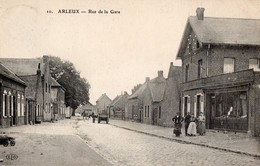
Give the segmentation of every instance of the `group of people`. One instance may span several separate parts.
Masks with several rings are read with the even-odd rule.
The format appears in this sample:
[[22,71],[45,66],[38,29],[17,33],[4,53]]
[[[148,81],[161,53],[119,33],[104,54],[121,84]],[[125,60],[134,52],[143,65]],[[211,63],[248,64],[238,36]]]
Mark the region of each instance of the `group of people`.
[[175,134],[178,133],[177,135],[182,133],[181,132],[182,123],[184,120],[185,126],[185,135],[188,136],[196,136],[197,134],[200,135],[205,135],[205,115],[204,117],[203,112],[200,112],[200,115],[196,118],[193,113],[192,115],[189,111],[186,116],[184,118],[179,115],[179,113],[177,113],[175,117],[172,119],[174,123],[175,126],[174,127],[175,129],[174,130]]

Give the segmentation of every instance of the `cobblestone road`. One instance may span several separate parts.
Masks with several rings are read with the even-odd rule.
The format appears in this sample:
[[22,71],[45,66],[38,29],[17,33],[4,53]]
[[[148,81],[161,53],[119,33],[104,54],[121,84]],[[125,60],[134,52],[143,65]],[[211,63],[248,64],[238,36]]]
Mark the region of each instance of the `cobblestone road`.
[[184,144],[164,139],[142,134],[108,125],[104,123],[99,124],[97,123],[93,124],[90,120],[84,121],[79,119],[74,127],[78,130],[78,135],[86,141],[88,145],[92,147],[97,152],[115,165],[185,165],[237,165],[235,166],[244,165],[260,165],[260,159],[243,155],[198,146],[189,144]]

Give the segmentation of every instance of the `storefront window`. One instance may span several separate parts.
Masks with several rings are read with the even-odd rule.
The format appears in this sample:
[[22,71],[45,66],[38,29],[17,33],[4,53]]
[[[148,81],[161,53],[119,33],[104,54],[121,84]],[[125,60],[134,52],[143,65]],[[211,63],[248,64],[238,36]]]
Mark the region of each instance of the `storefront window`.
[[247,111],[246,92],[236,92],[232,93],[223,93],[218,95],[217,98],[217,102],[216,117],[231,117],[242,118],[246,118],[247,116]]

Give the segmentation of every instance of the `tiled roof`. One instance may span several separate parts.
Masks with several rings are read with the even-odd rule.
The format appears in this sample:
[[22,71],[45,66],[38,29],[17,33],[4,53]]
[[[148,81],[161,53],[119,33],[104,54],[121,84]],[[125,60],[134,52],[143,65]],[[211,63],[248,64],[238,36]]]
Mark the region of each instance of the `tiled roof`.
[[177,58],[180,58],[186,49],[187,39],[190,29],[193,30],[197,38],[202,44],[225,45],[241,45],[256,46],[260,46],[260,19],[250,19],[228,18],[218,18],[206,17],[202,20],[198,20],[196,16],[192,16],[188,18],[187,22],[182,39],[179,50],[177,54]]
[[198,38],[202,43],[209,44],[223,44],[246,45],[260,45],[260,20],[254,19],[248,19],[226,18],[217,18],[205,17],[204,20],[198,20],[197,17],[193,16],[188,18],[188,20],[191,26]]
[[14,75],[13,71],[9,70],[5,65],[0,62],[0,74],[10,79],[16,81],[14,82],[22,83],[20,84],[26,85],[26,83],[15,74]]
[[0,61],[7,67],[15,73],[20,76],[29,75],[36,75],[37,73],[38,66],[39,62],[41,64],[40,67],[43,74],[44,72],[44,64],[42,58],[32,59],[9,58],[0,58]]
[[140,97],[143,93],[144,91],[147,87],[148,83],[146,82],[140,86],[132,95],[128,97],[128,99],[132,99]]
[[111,101],[112,101],[106,94],[105,92],[104,94],[103,94],[98,98],[97,102],[103,98],[106,98],[110,100]]
[[115,97],[115,98],[110,104],[110,106],[112,106],[118,103],[122,98],[126,97],[127,98],[129,96],[126,92],[125,94],[121,94],[121,95]]

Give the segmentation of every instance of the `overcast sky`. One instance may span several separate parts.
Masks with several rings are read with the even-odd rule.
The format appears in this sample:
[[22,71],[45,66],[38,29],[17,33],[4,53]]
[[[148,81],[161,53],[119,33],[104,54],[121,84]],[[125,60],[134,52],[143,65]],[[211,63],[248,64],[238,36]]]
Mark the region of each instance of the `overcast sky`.
[[[243,1],[237,0],[174,0],[105,0],[101,1],[93,0],[21,0],[17,1],[13,0],[0,0],[0,57],[23,58],[33,58],[45,55],[59,56],[61,59],[71,61],[81,73],[81,76],[86,78],[91,85],[90,94],[90,102],[95,103],[99,96],[105,93],[112,99],[121,94],[122,91],[126,91],[130,94],[132,89],[136,84],[145,82],[145,77],[153,78],[157,76],[157,70],[164,70],[164,76],[167,77],[170,61],[176,65],[180,65],[181,61],[176,61],[176,54],[178,49],[188,16],[194,16],[197,7],[205,7],[205,17],[251,18],[254,19],[260,19],[260,0],[254,0]],[[92,14],[88,13],[88,9],[95,10],[120,11],[120,14]],[[87,13],[64,14],[58,13],[59,9],[78,9]],[[53,14],[48,14],[46,10],[51,10]]]

